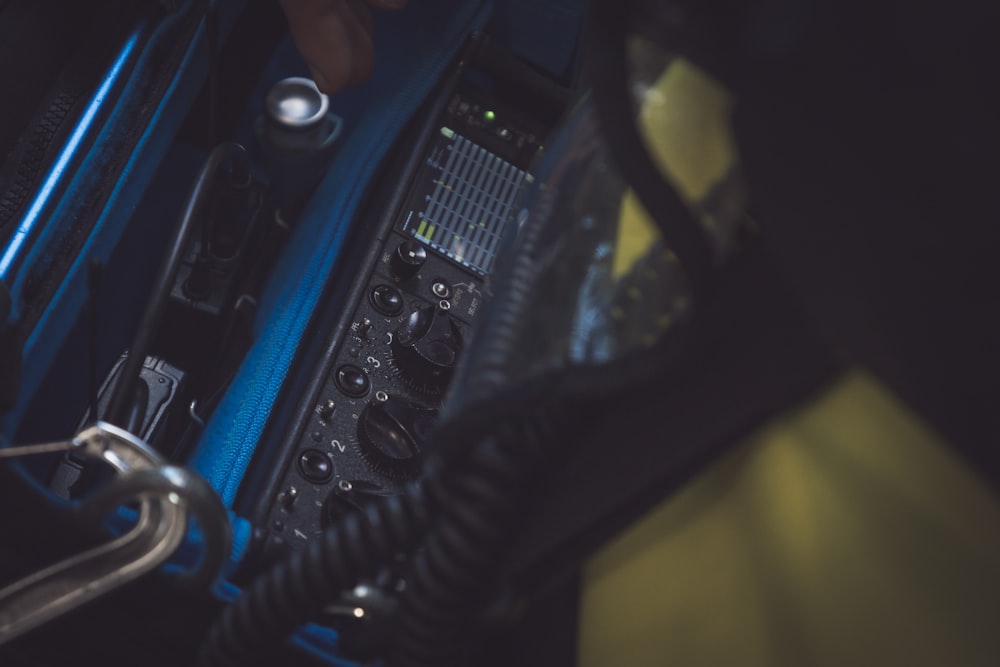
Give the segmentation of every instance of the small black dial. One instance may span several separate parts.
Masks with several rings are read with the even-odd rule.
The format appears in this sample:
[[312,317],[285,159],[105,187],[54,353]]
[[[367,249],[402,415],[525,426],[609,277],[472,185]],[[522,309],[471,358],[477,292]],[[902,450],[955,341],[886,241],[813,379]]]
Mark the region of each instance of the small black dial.
[[371,291],[369,297],[372,304],[379,312],[385,315],[392,316],[398,315],[403,310],[403,297],[396,288],[386,284],[381,284],[374,287]]
[[421,451],[428,432],[433,427],[438,411],[416,403],[391,397],[380,391],[359,418],[358,435],[362,454],[370,464],[380,472],[395,479],[413,478],[419,473],[421,464]]
[[355,398],[365,396],[368,392],[370,388],[370,382],[368,377],[364,370],[354,365],[346,364],[336,370],[334,376],[335,381],[339,389],[347,395]]
[[308,449],[300,454],[298,461],[298,466],[300,474],[308,481],[315,484],[322,484],[328,481],[332,478],[334,472],[333,463],[329,455],[317,449]]
[[413,239],[401,242],[390,258],[390,267],[393,274],[398,280],[405,280],[415,275],[427,260],[427,252],[423,245]]

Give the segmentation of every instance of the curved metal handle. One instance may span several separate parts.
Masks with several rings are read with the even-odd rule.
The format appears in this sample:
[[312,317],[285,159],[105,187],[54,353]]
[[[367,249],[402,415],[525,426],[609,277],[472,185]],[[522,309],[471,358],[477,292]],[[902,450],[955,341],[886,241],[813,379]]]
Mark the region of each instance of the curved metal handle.
[[99,424],[82,432],[73,442],[85,454],[105,461],[122,474],[78,508],[83,519],[96,522],[126,502],[136,500],[140,502],[137,522],[127,533],[109,542],[45,568],[18,581],[0,591],[0,644],[43,624],[155,569],[177,549],[185,537],[189,514],[197,520],[205,537],[205,553],[197,569],[183,580],[190,586],[207,586],[214,582],[229,554],[231,538],[228,516],[218,496],[204,480],[181,467],[164,465],[158,454],[129,432],[107,424]]
[[158,566],[180,545],[186,531],[186,512],[180,505],[161,497],[146,497],[141,503],[138,522],[128,533],[114,540],[45,568],[20,580],[0,591],[0,644],[45,623],[146,573]]
[[82,520],[94,523],[129,500],[146,496],[156,497],[178,503],[185,512],[181,519],[186,523],[189,516],[197,523],[204,538],[202,555],[194,570],[178,575],[179,583],[193,590],[203,589],[212,586],[221,574],[231,551],[232,537],[228,514],[217,493],[204,479],[187,469],[175,466],[163,466],[134,472],[122,477],[117,483],[109,485],[87,500],[86,504],[79,508]]

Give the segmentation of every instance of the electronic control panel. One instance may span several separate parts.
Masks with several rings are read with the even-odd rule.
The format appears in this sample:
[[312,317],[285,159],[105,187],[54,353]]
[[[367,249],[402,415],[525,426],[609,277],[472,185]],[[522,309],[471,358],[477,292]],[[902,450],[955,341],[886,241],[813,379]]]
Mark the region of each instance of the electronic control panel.
[[253,515],[259,533],[265,532],[270,540],[300,548],[343,513],[352,511],[374,495],[398,493],[404,483],[419,476],[431,432],[472,328],[487,299],[484,284],[494,267],[504,234],[510,230],[520,192],[532,181],[527,169],[541,149],[545,125],[473,86],[459,85],[447,93],[432,122],[428,122],[409,184],[384,233],[374,241],[373,262],[361,275],[362,282],[342,327],[335,327],[310,395],[299,398],[299,416],[283,449],[284,455]]

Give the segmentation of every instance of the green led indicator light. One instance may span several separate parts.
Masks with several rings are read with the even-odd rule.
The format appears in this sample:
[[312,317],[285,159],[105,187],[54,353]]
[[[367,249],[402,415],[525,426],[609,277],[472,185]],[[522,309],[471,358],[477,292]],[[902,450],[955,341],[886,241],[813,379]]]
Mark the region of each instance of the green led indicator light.
[[486,122],[491,123],[496,120],[496,113],[491,110],[487,110],[484,114],[484,118]]
[[442,135],[449,139],[453,138],[455,134],[453,130],[447,127],[442,127],[440,131]]

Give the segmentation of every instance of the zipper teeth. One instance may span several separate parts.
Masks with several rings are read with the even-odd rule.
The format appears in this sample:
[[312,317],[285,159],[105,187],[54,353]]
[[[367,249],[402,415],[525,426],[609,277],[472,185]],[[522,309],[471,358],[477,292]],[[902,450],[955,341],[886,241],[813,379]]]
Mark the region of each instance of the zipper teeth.
[[[288,369],[291,355],[301,340],[305,325],[315,308],[320,290],[318,286],[326,281],[332,266],[340,252],[340,243],[346,231],[346,223],[334,227],[333,234],[325,239],[319,253],[313,254],[309,261],[316,270],[306,272],[311,277],[305,284],[301,283],[280,313],[279,324],[283,332],[280,344],[259,360],[258,367],[265,381],[258,386],[249,390],[258,409],[251,414],[239,415],[235,421],[238,438],[237,452],[229,452],[220,485],[226,506],[231,508],[248,463],[245,459],[248,452],[252,455],[253,447],[271,410]],[[370,176],[369,164],[381,158],[392,141],[383,134],[361,169],[349,183],[350,189],[356,191]],[[333,207],[339,216],[355,208],[361,195],[353,194]],[[440,68],[435,64],[421,67],[409,81],[421,81]],[[412,82],[397,99],[415,98],[424,86]]]
[[66,117],[76,101],[76,96],[65,92],[57,95],[35,126],[23,154],[19,160],[16,172],[9,187],[0,196],[0,229],[10,222],[21,209],[29,197],[44,165],[45,157]]

